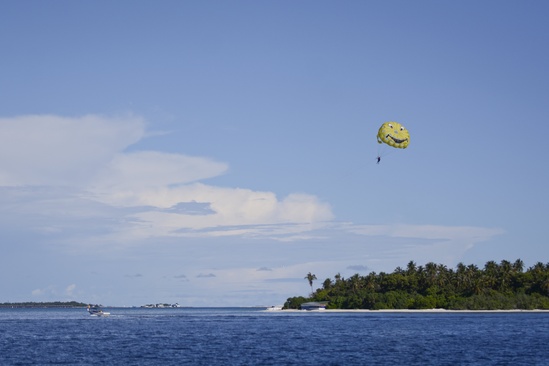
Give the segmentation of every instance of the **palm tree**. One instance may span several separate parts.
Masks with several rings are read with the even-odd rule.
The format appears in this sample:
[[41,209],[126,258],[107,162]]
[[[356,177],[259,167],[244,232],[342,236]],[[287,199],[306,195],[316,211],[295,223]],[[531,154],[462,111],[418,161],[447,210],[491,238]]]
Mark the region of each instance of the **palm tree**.
[[450,281],[450,278],[452,274],[452,270],[451,269],[449,270],[446,265],[442,264],[438,264],[437,267],[437,284],[441,287],[447,286]]
[[482,291],[482,287],[480,279],[480,272],[478,266],[471,264],[466,267],[465,277],[466,276],[468,287],[468,292],[479,295]]
[[311,288],[311,294],[313,294],[313,281],[317,279],[316,275],[309,272],[305,278],[306,279],[307,279],[309,284]]
[[485,286],[489,289],[496,289],[496,284],[498,277],[499,265],[494,261],[492,260],[485,263],[483,274]]
[[466,275],[467,270],[466,266],[461,262],[459,262],[456,267],[455,275],[456,283],[456,288],[458,292],[458,293],[462,293],[466,287],[468,282],[467,273]]
[[360,278],[359,274],[355,274],[349,279],[352,291],[356,294],[358,293],[361,287]]
[[417,291],[418,283],[419,281],[418,268],[415,262],[413,261],[409,261],[405,272],[406,280],[412,292]]
[[332,280],[329,278],[327,278],[323,283],[323,289],[328,290],[333,286]]
[[413,261],[409,261],[408,265],[407,263],[407,267],[406,271],[407,275],[412,276],[410,275],[415,275],[417,270],[417,266],[415,262],[412,260]]
[[531,274],[531,282],[532,280],[531,286],[533,291],[544,295],[547,294],[549,295],[549,274],[547,273],[545,265],[541,262],[537,262],[534,266],[529,268],[528,272],[532,273]]
[[502,260],[500,263],[499,270],[499,291],[505,291],[510,288],[511,279],[513,270],[513,266],[512,266],[511,262],[510,262],[506,260]]
[[438,267],[434,262],[430,262],[425,265],[426,274],[427,286],[428,287],[430,287],[436,284],[437,274],[437,267]]
[[513,265],[513,269],[515,272],[522,273],[524,268],[524,263],[520,258],[516,260]]
[[376,282],[377,280],[377,276],[375,272],[371,272],[364,278],[365,286],[365,287],[368,291],[373,292],[377,291],[377,287],[378,287]]

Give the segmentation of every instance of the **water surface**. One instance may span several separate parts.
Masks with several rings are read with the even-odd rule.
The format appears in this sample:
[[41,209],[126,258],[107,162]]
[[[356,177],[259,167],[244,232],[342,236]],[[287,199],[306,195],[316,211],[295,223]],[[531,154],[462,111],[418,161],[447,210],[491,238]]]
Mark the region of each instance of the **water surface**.
[[104,309],[112,314],[105,318],[90,317],[84,309],[0,309],[0,365],[41,365],[54,364],[77,365],[368,365],[549,365],[548,347],[549,343],[549,313],[536,312],[502,313],[419,312],[414,313],[362,312],[269,312],[258,309],[242,308],[116,309]]

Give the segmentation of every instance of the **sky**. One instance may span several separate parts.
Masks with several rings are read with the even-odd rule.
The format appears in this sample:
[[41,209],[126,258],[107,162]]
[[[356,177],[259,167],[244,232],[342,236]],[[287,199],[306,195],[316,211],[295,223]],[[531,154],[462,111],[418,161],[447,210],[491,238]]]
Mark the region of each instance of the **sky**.
[[[547,149],[549,100],[549,3],[545,1],[468,0],[460,1],[170,1],[64,1],[1,1],[0,7],[0,302],[39,301],[77,301],[115,306],[139,306],[152,303],[178,303],[183,306],[247,306],[283,304],[288,297],[309,295],[310,288],[305,276],[311,271],[318,279],[312,287],[320,287],[326,278],[393,271],[413,260],[420,266],[432,261],[453,268],[460,262],[484,267],[485,262],[522,259],[526,267],[549,262],[549,245],[546,234],[549,178]],[[399,121],[410,133],[410,144],[405,150],[377,144],[377,130],[386,121]]]

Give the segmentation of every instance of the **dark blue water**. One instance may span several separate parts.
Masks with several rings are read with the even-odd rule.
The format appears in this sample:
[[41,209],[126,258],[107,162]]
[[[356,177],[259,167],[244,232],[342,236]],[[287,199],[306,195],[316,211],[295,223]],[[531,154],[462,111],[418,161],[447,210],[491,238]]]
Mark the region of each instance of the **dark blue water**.
[[391,313],[267,312],[254,309],[107,309],[112,315],[107,318],[90,317],[84,309],[0,309],[0,365],[218,365],[481,365],[549,365],[549,313],[532,312],[512,313]]

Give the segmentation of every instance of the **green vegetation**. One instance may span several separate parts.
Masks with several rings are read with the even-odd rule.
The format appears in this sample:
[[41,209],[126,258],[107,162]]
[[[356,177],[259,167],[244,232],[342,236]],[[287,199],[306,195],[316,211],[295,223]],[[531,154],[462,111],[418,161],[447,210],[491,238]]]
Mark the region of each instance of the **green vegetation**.
[[56,301],[58,302],[30,302],[8,303],[0,303],[0,308],[50,308],[54,307],[61,308],[79,308],[89,306],[86,304],[74,301],[66,302],[62,302]]
[[[338,274],[332,279],[326,279],[323,283],[322,287],[313,292],[309,298],[299,297],[288,298],[286,307],[297,309],[301,303],[311,301],[329,301],[327,309],[429,309],[436,308],[456,310],[502,310],[525,309],[549,309],[549,264],[538,263],[524,271],[522,260],[518,259],[514,263],[504,260],[499,264],[494,261],[487,262],[482,270],[475,265],[466,265],[459,263],[455,269],[449,269],[444,265],[431,262],[419,267],[411,260],[405,269],[398,267],[391,273],[371,273],[365,276],[356,274],[346,280]],[[310,272],[305,279],[310,280],[313,276]]]

